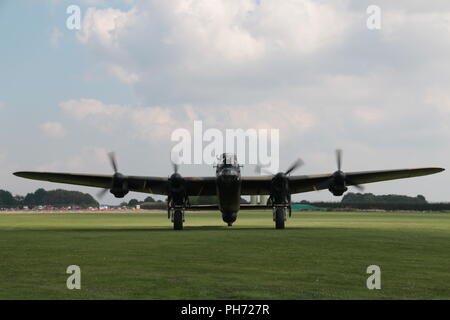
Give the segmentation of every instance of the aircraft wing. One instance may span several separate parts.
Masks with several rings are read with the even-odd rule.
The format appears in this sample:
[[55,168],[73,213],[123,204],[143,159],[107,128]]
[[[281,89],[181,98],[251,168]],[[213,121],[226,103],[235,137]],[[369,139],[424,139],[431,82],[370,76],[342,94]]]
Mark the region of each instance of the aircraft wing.
[[[17,172],[13,174],[19,177],[37,180],[68,184],[102,188],[110,188],[112,184],[112,175],[75,174],[69,173],[35,172]],[[164,195],[168,195],[168,178],[162,177],[128,176],[124,176],[128,183],[129,191]],[[209,195],[216,195],[216,190],[215,177],[186,177],[185,180],[188,195],[192,196]]]
[[[112,175],[73,174],[69,173],[33,172],[16,172],[14,175],[25,178],[60,183],[102,188],[110,188],[112,183]],[[345,175],[353,182],[349,185],[356,184],[363,184],[375,182],[429,175],[445,170],[441,168],[418,168],[416,169],[386,170],[380,171],[350,172]],[[130,191],[164,195],[168,195],[168,178],[162,177],[130,176],[125,176]],[[289,176],[290,192],[293,194],[325,189],[322,184],[331,177],[332,173],[327,174],[294,176]],[[216,186],[215,177],[185,177],[187,192],[189,196],[216,195]],[[260,176],[258,177],[242,177],[241,195],[253,195],[270,194],[272,176]]]
[[[387,170],[375,171],[353,172],[346,173],[347,178],[352,181],[347,185],[357,185],[383,181],[408,178],[434,174],[443,171],[443,168],[417,168],[413,169]],[[332,173],[327,174],[292,176],[288,176],[289,181],[290,191],[293,194],[326,189],[326,187],[322,186],[332,175]],[[272,177],[270,176],[264,176],[260,177],[242,177],[242,195],[251,195],[270,194],[271,181]]]

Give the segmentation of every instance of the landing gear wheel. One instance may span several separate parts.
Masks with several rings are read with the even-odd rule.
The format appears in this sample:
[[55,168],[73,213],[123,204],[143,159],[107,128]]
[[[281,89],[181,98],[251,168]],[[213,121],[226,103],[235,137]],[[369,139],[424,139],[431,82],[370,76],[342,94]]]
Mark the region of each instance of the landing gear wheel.
[[183,228],[183,214],[181,210],[175,210],[173,214],[173,224],[174,230],[182,230]]
[[275,217],[275,225],[276,229],[285,229],[285,209],[283,208],[276,208]]

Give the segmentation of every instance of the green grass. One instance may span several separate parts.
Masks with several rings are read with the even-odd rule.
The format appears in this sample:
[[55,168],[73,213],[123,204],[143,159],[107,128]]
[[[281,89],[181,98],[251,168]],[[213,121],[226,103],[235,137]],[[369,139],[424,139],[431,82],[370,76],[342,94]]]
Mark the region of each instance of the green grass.
[[[240,212],[238,220],[232,228],[227,228],[217,212],[187,213],[184,231],[173,231],[165,212],[145,213],[0,214],[0,299],[450,299],[450,214],[428,213],[409,213],[295,212],[287,222],[285,230],[274,230],[271,212]],[[66,285],[66,267],[73,264],[81,266],[81,290],[67,290]],[[366,285],[366,267],[373,264],[381,267],[381,290],[367,290]]]

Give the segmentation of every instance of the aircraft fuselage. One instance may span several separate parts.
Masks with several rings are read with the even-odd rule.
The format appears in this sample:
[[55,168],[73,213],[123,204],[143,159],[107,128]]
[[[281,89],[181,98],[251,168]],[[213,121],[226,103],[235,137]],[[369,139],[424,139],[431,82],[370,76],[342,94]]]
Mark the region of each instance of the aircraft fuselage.
[[217,165],[216,174],[216,184],[217,194],[219,201],[219,208],[222,214],[222,219],[230,226],[236,221],[238,212],[240,207],[241,185],[241,177],[240,168],[236,161],[232,158],[226,159],[224,158],[221,163]]

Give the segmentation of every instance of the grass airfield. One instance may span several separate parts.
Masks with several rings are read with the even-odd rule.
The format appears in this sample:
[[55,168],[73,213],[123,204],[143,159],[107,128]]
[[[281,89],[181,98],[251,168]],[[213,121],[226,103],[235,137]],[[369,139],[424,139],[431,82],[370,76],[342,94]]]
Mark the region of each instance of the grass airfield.
[[[222,221],[219,212],[187,212],[184,231],[174,231],[165,212],[134,212],[124,213],[54,213],[0,214],[0,299],[450,299],[450,213],[297,212],[287,221],[285,230],[275,230],[270,211],[241,211],[234,226],[229,229]],[[366,268],[373,264],[381,267],[381,290],[368,290]],[[81,269],[81,290],[68,290],[66,268],[70,265],[78,265]]]

